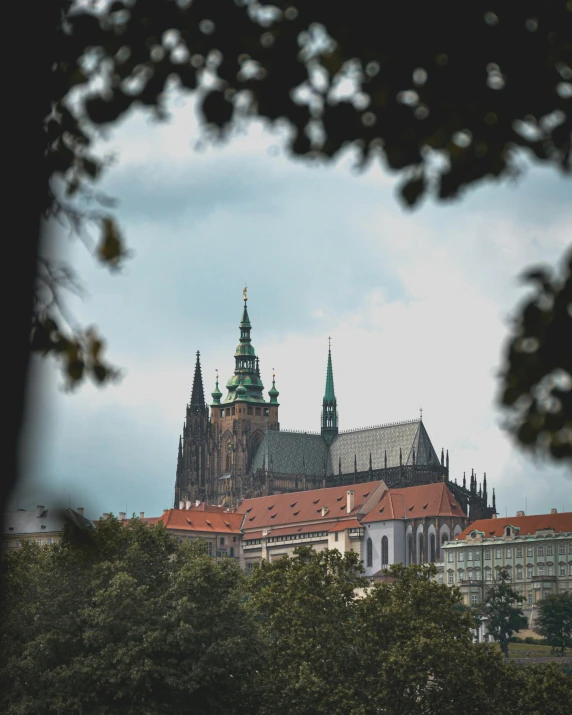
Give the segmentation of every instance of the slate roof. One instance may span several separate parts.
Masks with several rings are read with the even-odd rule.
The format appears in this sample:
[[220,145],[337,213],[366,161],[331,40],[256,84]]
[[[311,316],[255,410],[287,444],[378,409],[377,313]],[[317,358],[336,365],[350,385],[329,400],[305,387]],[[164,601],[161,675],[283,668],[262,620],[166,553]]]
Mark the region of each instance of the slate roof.
[[5,513],[3,530],[5,535],[30,534],[36,534],[62,532],[67,519],[71,520],[76,526],[94,528],[93,524],[90,520],[71,509],[49,509],[39,506],[34,510],[19,510]]
[[439,464],[439,460],[423,423],[419,418],[411,421],[384,425],[340,433],[334,439],[329,448],[320,434],[288,432],[284,431],[268,431],[255,455],[252,467],[253,471],[262,468],[266,456],[266,468],[270,470],[270,459],[272,459],[272,471],[277,473],[317,475],[324,475],[324,462],[326,462],[327,475],[338,474],[340,457],[343,475],[354,471],[354,457],[357,462],[357,471],[368,471],[371,452],[373,470],[385,468],[385,455],[387,451],[387,467],[400,466],[400,448],[404,465],[411,465],[413,461],[413,450],[415,450],[415,460],[418,465]]
[[455,540],[464,540],[469,533],[474,530],[484,532],[485,537],[503,536],[505,527],[510,526],[519,527],[518,535],[522,536],[530,534],[535,534],[538,530],[547,529],[552,529],[556,532],[572,532],[572,512],[563,512],[554,514],[534,515],[519,517],[510,517],[478,520],[466,528],[462,533],[457,536]]
[[354,454],[357,459],[357,471],[366,471],[369,467],[369,457],[371,452],[373,470],[385,468],[385,452],[387,452],[387,467],[394,467],[400,465],[400,447],[404,465],[411,465],[413,461],[413,448],[415,452],[415,460],[418,465],[439,464],[439,460],[422,421],[419,419],[411,421],[384,425],[341,433],[333,441],[330,447],[328,458],[328,474],[339,472],[339,459],[341,458],[342,473],[354,472]]
[[292,474],[324,475],[324,465],[327,461],[328,448],[320,434],[290,432],[286,431],[268,431],[265,435],[254,458],[252,466],[253,471],[263,468],[264,461],[266,457],[266,468],[269,469],[271,463],[273,472]]

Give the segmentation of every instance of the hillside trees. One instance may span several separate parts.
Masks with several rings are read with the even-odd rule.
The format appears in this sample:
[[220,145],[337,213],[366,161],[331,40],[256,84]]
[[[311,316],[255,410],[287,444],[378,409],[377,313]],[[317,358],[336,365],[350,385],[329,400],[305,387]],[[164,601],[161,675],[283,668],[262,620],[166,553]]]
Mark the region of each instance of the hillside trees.
[[538,613],[536,618],[535,627],[536,632],[548,641],[550,645],[563,656],[567,648],[572,648],[572,591],[555,594],[551,594],[542,599],[538,605]]
[[489,632],[500,645],[502,653],[508,658],[509,639],[514,632],[526,627],[528,623],[520,604],[525,600],[511,587],[509,574],[506,569],[499,569],[493,584],[487,588],[481,611],[483,616],[487,619],[487,627]]

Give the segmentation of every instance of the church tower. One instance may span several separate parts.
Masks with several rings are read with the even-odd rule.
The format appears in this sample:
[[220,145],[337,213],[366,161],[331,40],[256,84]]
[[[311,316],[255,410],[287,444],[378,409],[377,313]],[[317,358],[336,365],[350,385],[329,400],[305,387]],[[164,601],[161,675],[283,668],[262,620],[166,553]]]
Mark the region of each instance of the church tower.
[[251,326],[247,305],[247,288],[243,292],[244,304],[242,318],[239,325],[240,337],[235,353],[235,370],[226,385],[227,393],[223,400],[218,385],[218,376],[211,406],[211,430],[213,442],[216,446],[213,458],[215,462],[214,479],[219,503],[231,504],[240,498],[245,483],[250,473],[252,461],[267,430],[279,431],[278,411],[279,405],[277,398],[279,393],[275,386],[275,376],[267,401],[263,394],[264,388],[260,375],[259,359],[251,342]]
[[329,341],[326,383],[325,392],[323,400],[321,433],[327,445],[330,445],[333,440],[338,433],[338,421],[337,404],[335,395],[331,354],[331,344]]
[[198,499],[203,500],[208,496],[208,474],[207,470],[209,445],[209,413],[205,400],[199,351],[197,351],[195,368],[191,398],[186,410],[186,419],[179,442],[175,496],[175,509],[179,502]]

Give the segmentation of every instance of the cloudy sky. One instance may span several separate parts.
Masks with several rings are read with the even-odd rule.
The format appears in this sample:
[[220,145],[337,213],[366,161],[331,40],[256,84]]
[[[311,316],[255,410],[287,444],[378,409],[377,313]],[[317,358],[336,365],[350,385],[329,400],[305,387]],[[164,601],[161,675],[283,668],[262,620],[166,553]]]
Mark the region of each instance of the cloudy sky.
[[103,512],[141,512],[154,516],[172,505],[178,440],[190,393],[196,349],[201,351],[206,393],[212,392],[216,367],[224,384],[233,371],[244,284],[248,286],[252,335],[266,389],[275,368],[282,428],[319,430],[328,341],[330,334],[341,430],[415,418],[420,410],[436,450],[449,449],[453,478],[474,470],[496,488],[498,512],[572,510],[570,470],[536,462],[520,454],[500,428],[502,416],[495,407],[496,383],[509,316],[525,294],[516,277],[529,264],[556,262],[571,236],[570,182],[552,171],[533,168],[518,182],[483,185],[452,205],[426,202],[413,213],[402,208],[395,197],[397,178],[378,167],[357,175],[348,154],[331,167],[311,167],[284,157],[278,139],[257,124],[221,146],[196,149],[198,130],[191,102],[173,101],[171,122],[157,126],[141,113],[132,115],[102,142],[101,149],[118,157],[100,187],[120,201],[117,213],[134,255],[118,276],[96,266],[82,244],[52,231],[51,241],[79,272],[87,291],[83,299],[68,302],[78,322],[97,325],[108,341],[108,357],[124,371],[122,383],[101,389],[86,385],[73,394],[63,392],[57,370],[49,364],[35,365],[25,455],[27,475],[12,503],[25,508],[67,499],[93,519]]

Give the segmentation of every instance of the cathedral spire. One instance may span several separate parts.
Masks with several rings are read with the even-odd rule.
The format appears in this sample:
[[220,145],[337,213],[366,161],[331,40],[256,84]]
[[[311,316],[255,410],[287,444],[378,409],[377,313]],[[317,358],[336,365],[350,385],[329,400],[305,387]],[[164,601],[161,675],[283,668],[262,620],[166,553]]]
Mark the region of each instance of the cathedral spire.
[[337,404],[335,395],[331,351],[331,337],[329,339],[327,368],[325,392],[323,400],[321,433],[328,446],[338,433],[338,425]]
[[191,412],[202,412],[205,408],[205,401],[202,376],[200,360],[200,352],[197,351],[194,377],[190,405],[189,407]]

